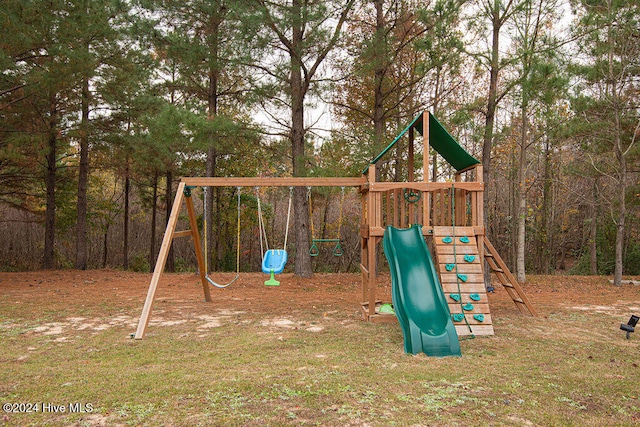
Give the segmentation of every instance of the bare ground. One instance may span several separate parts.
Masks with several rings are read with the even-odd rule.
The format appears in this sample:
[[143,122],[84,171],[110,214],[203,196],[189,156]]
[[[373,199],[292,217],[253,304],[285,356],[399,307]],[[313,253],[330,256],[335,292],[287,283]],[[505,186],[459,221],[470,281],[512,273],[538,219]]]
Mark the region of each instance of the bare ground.
[[[148,332],[152,334],[154,328],[193,321],[195,330],[202,331],[219,326],[228,321],[241,322],[243,313],[264,316],[264,327],[294,328],[303,327],[297,319],[301,313],[327,320],[338,311],[354,321],[360,321],[361,281],[359,274],[317,274],[311,279],[300,279],[291,274],[280,275],[281,287],[269,287],[262,285],[267,276],[257,273],[245,273],[229,287],[224,289],[211,288],[212,302],[206,303],[198,275],[188,274],[164,274],[158,287]],[[35,328],[31,333],[56,336],[63,342],[73,330],[104,330],[111,327],[126,325],[135,331],[152,275],[111,270],[85,271],[67,270],[14,273],[0,273],[0,308],[4,305],[7,313],[18,313],[25,319],[42,319],[43,310],[61,312],[67,315],[63,318],[58,317]],[[618,288],[611,285],[607,277],[563,276],[531,276],[523,288],[541,316],[547,317],[558,311],[593,312],[608,314],[617,321],[626,321],[630,314],[640,314],[640,286],[628,283]],[[503,288],[498,286],[494,292],[488,295],[493,318],[516,316],[519,312]],[[390,282],[387,275],[380,275],[377,297],[390,302]],[[213,277],[221,283],[233,278],[234,274],[222,273]],[[97,311],[105,314],[100,317],[82,315]]]

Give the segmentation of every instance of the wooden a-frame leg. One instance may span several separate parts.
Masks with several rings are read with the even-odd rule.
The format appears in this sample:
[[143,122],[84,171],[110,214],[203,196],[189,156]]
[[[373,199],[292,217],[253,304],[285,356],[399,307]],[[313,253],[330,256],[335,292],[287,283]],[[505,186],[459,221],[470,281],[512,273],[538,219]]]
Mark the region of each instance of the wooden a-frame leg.
[[162,243],[146,298],[141,317],[139,321],[136,333],[134,339],[142,339],[144,335],[150,319],[150,315],[154,301],[155,295],[160,278],[164,270],[168,254],[179,215],[184,195],[185,184],[181,182],[178,187],[176,195]]

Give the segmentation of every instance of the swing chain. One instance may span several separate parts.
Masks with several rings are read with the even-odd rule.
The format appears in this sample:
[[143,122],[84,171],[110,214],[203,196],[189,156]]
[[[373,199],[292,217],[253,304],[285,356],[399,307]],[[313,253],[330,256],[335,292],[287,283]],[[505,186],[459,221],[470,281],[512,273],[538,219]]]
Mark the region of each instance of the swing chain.
[[[261,250],[263,259],[264,261],[265,246],[267,251],[269,251],[269,247],[267,239],[266,225],[263,216],[259,191],[260,187],[255,187],[257,204],[258,212],[258,218],[260,237]],[[283,250],[287,251],[286,250],[288,238],[290,221],[291,216],[293,193],[294,187],[290,185],[289,190],[289,197],[284,241]],[[263,244],[263,238],[264,240],[264,247]]]
[[240,247],[241,239],[240,241],[241,219],[241,187],[237,186],[237,222],[236,245],[236,276],[229,283],[223,284],[218,284],[209,277],[208,272],[208,255],[207,240],[208,242],[207,233],[207,218],[208,212],[207,208],[208,200],[208,188],[206,185],[203,189],[204,195],[204,216],[203,220],[204,236],[204,251],[205,253],[204,260],[205,278],[210,285],[219,288],[225,288],[229,286],[239,278],[240,262]]

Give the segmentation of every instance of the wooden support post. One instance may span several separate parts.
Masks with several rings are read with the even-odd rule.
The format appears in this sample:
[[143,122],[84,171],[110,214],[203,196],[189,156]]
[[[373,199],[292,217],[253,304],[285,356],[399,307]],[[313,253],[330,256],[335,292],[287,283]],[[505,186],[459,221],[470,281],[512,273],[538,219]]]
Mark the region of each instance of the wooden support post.
[[360,251],[361,252],[360,267],[362,275],[362,286],[361,303],[365,303],[368,292],[367,287],[368,286],[369,268],[367,264],[367,250],[370,219],[368,201],[369,203],[369,186],[367,185],[365,190],[361,192],[361,212],[360,235],[361,244]]
[[360,267],[362,276],[362,286],[361,303],[367,302],[368,292],[369,275],[370,273],[368,263],[368,256],[367,258],[368,250],[368,238],[361,237],[361,263]]
[[376,256],[376,239],[374,236],[370,236],[368,240],[368,262],[367,260],[368,268],[368,293],[367,297],[368,303],[368,316],[375,316],[376,296],[377,275]]
[[455,176],[455,186],[451,188],[452,194],[452,201],[454,208],[452,223],[458,226],[463,226],[467,225],[466,218],[466,196],[467,192],[464,188],[459,188],[458,184],[462,183],[462,174],[458,172]]
[[426,227],[430,227],[431,226],[430,215],[430,204],[431,192],[422,192],[422,225]]
[[369,200],[369,192],[363,192],[361,196],[361,202],[362,206],[360,231],[361,249],[361,261],[362,283],[362,290],[361,303],[366,302],[366,298],[368,293],[368,289],[369,267],[367,263],[367,252],[370,217],[369,212],[370,208],[368,204]]
[[[196,255],[198,265],[198,269],[202,285],[205,298],[205,301],[210,302],[212,301],[210,290],[206,277],[205,265],[199,233],[196,216],[191,196],[190,194],[185,196],[185,202],[190,223],[190,229]],[[204,236],[205,240],[206,236]]]
[[389,191],[385,192],[385,199],[386,223],[393,223],[392,220],[392,205],[394,202],[393,193],[392,191]]
[[185,182],[180,182],[178,187],[173,205],[158,256],[140,320],[134,338],[139,339],[143,338],[148,325],[157,287],[165,266],[168,254],[175,230],[184,195]]
[[[371,234],[372,227],[377,227],[382,225],[380,219],[381,212],[380,211],[381,206],[378,206],[377,201],[382,193],[369,191],[368,195],[369,221],[367,251],[368,285],[367,283],[368,295],[367,294],[368,309],[368,316],[375,316],[376,285],[377,277],[376,254],[376,238]],[[376,169],[375,165],[370,165],[368,172],[369,189],[376,182]]]
[[483,165],[477,165],[475,173],[475,180],[482,184],[482,190],[476,193],[477,195],[476,207],[477,215],[476,213],[477,221],[477,225],[484,226],[484,205],[483,203],[484,199],[483,194],[484,190],[483,173]]
[[415,159],[414,152],[415,151],[414,146],[414,129],[412,126],[409,130],[408,154],[408,162],[407,168],[408,168],[407,172],[408,182],[414,182]]
[[393,220],[392,225],[396,227],[400,227],[400,216],[399,212],[400,208],[400,204],[402,203],[400,193],[401,195],[401,190],[397,189],[393,189]]
[[[414,129],[412,126],[409,130],[408,157],[408,165],[407,178],[408,182],[415,182],[415,160],[414,133]],[[403,227],[410,225],[414,219],[414,207],[413,203],[409,203],[408,209],[402,209]],[[404,200],[403,202],[402,207],[405,208],[406,204]]]
[[404,199],[404,194],[403,197],[400,201],[401,203],[400,208],[401,206],[400,213],[400,227],[403,228],[407,227],[407,209],[406,202]]
[[422,118],[423,122],[423,133],[422,131],[423,139],[423,174],[428,177],[429,176],[430,160],[430,151],[429,130],[430,112],[425,111]]
[[[484,220],[484,193],[483,170],[483,166],[480,164],[475,167],[475,175],[474,180],[482,184],[483,188],[480,192],[474,192],[475,196],[475,217],[474,226],[482,229],[482,234],[485,238],[487,230],[486,231]],[[479,255],[481,259],[484,259],[484,244],[479,244]],[[488,264],[483,263],[483,268]]]

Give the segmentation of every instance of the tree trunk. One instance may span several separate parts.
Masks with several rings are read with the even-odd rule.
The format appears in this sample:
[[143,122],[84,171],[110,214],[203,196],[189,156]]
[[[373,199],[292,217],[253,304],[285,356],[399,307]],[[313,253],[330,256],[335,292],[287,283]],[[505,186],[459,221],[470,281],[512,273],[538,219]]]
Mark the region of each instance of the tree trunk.
[[627,167],[625,154],[621,139],[622,127],[620,115],[623,108],[624,108],[619,97],[618,86],[616,79],[616,72],[614,68],[615,48],[611,30],[614,23],[611,21],[608,33],[607,32],[609,42],[608,61],[609,66],[608,75],[610,83],[609,90],[612,103],[612,107],[614,114],[614,147],[619,169],[618,178],[618,197],[619,206],[618,217],[616,221],[615,263],[614,274],[614,286],[622,286],[623,264],[623,257],[625,233],[626,209],[626,187]]
[[590,216],[589,239],[590,267],[590,271],[591,275],[598,275],[597,244],[597,228],[598,206],[598,177],[594,178],[593,193],[593,200],[590,207]]
[[[487,111],[485,123],[485,130],[483,140],[482,158],[483,172],[483,180],[486,186],[491,186],[495,184],[491,182],[491,159],[493,140],[493,135],[497,105],[498,78],[499,70],[499,35],[502,23],[500,17],[500,4],[499,0],[494,0],[494,7],[492,13],[492,45],[490,71],[489,91],[487,99]],[[487,289],[492,290],[490,270],[485,260],[484,279]],[[489,209],[490,200],[488,191],[484,191],[483,195],[485,210]],[[489,228],[489,215],[485,215],[484,218],[486,232]]]
[[509,156],[508,179],[509,192],[508,229],[509,234],[508,256],[505,260],[507,264],[512,271],[517,273],[516,267],[517,269],[518,227],[519,208],[518,183],[518,176],[519,154],[518,150],[514,150]]
[[154,170],[152,197],[152,209],[151,228],[149,260],[149,266],[150,272],[154,272],[155,256],[156,237],[157,217],[157,201],[158,179],[158,172]]
[[[492,18],[492,45],[490,69],[489,91],[487,99],[487,112],[485,122],[485,128],[483,140],[482,158],[483,170],[483,178],[486,185],[492,185],[491,180],[491,159],[493,140],[493,135],[497,105],[498,80],[499,70],[499,37],[501,26],[499,1],[495,0]],[[488,196],[488,192],[484,191],[484,202],[486,207],[490,201]]]
[[211,228],[215,228],[215,238],[214,242],[215,258],[214,257],[215,262],[212,267],[217,271],[221,269],[223,265],[225,252],[223,248],[224,241],[228,241],[228,236],[223,233],[223,214],[224,206],[221,194],[223,190],[221,187],[215,187],[215,204],[216,208],[214,214],[214,221]]
[[[291,99],[292,108],[291,125],[292,163],[294,177],[304,177],[306,173],[306,165],[304,140],[305,136],[304,119],[304,100],[307,89],[307,82],[303,79],[302,72],[303,31],[302,24],[303,19],[301,9],[300,0],[292,0],[293,17],[292,30],[292,49],[290,61],[291,72],[290,77]],[[313,273],[311,261],[306,248],[309,248],[309,222],[308,201],[306,195],[306,189],[302,187],[296,187],[294,191],[294,234],[296,251],[295,256],[295,274],[301,277],[311,277]]]
[[[220,72],[219,65],[219,42],[220,34],[221,16],[214,14],[211,18],[208,28],[209,36],[209,48],[211,64],[208,75],[207,101],[208,115],[208,120],[214,120],[218,114],[218,88]],[[207,192],[206,209],[208,218],[206,218],[208,224],[206,236],[203,237],[207,240],[207,253],[203,255],[208,258],[206,264],[210,270],[215,270],[219,268],[220,249],[219,220],[219,205],[214,220],[214,211],[213,206],[218,204],[219,194],[219,187],[209,187]],[[207,150],[206,171],[206,177],[215,177],[217,172],[217,154],[216,143],[213,132],[209,136],[209,145]],[[218,239],[214,239],[214,227],[216,227]],[[213,253],[216,254],[214,266],[214,260]],[[224,12],[219,11],[221,15]]]
[[105,269],[107,264],[108,254],[108,234],[109,226],[107,222],[103,235],[103,249],[102,264],[102,268]]
[[[213,251],[213,247],[212,242],[214,242],[214,215],[213,211],[215,191],[216,187],[208,187],[207,192],[207,196],[204,202],[206,204],[205,209],[207,213],[207,234],[202,238],[206,239],[207,253],[203,255],[207,258],[206,266],[211,270],[213,268],[213,259],[212,255]],[[216,175],[217,163],[217,152],[212,140],[207,151],[206,171],[205,173],[207,177],[213,177]]]
[[[309,247],[309,222],[308,201],[306,195],[306,188],[297,186],[294,190],[294,238],[296,250],[295,257],[295,274],[301,277],[312,277],[312,268],[311,261],[306,249]],[[306,170],[305,166],[304,147],[303,113],[302,98],[300,98],[294,104],[292,122],[292,139],[293,173],[293,177],[301,177],[305,175]]]
[[527,209],[526,202],[525,181],[524,183],[525,175],[524,168],[526,167],[525,162],[525,148],[521,147],[519,166],[520,170],[518,171],[519,181],[517,195],[518,193],[517,216],[517,245],[516,262],[517,280],[522,283],[526,282],[525,263],[526,225]]
[[626,210],[626,193],[627,187],[626,183],[627,175],[627,168],[626,159],[621,147],[620,134],[620,124],[618,112],[616,110],[616,140],[617,148],[616,148],[619,165],[618,201],[619,205],[618,217],[616,221],[615,263],[614,276],[614,286],[622,286],[623,265],[623,261],[625,234]]
[[517,195],[518,199],[517,208],[517,243],[516,264],[517,280],[521,283],[526,282],[525,261],[526,231],[527,204],[526,206],[526,151],[528,142],[527,138],[528,128],[528,122],[527,118],[528,110],[528,106],[527,95],[523,93],[523,102],[521,110],[522,122],[520,149],[518,167],[518,182]]
[[[167,170],[166,175],[166,191],[165,195],[166,207],[166,216],[165,227],[168,225],[172,208],[173,199],[172,190],[172,172]],[[175,272],[175,263],[173,246],[173,242],[171,242],[170,247],[167,258],[166,265],[166,272]]]
[[87,189],[89,158],[89,83],[88,78],[84,77],[82,83],[82,97],[81,105],[82,113],[80,128],[80,155],[78,179],[77,213],[76,234],[76,253],[75,268],[82,270],[86,270],[87,266],[88,251],[87,244]]
[[330,201],[332,197],[328,197],[325,201],[324,206],[322,218],[323,218],[322,229],[321,228],[320,239],[324,239],[328,238],[326,233],[328,217],[330,205],[329,201]]
[[373,59],[375,63],[374,66],[374,108],[373,112],[374,136],[373,140],[374,144],[374,150],[377,152],[381,150],[383,144],[385,132],[384,107],[384,102],[383,85],[385,73],[384,54],[384,34],[385,28],[383,4],[385,0],[374,0],[376,12],[376,31],[374,37],[374,48],[375,54]]
[[306,189],[303,187],[296,187],[294,190],[294,196],[293,200],[294,204],[294,236],[296,248],[295,259],[295,275],[302,277],[311,277],[313,273],[311,259],[308,253],[308,249],[310,245],[309,240],[309,219],[308,204],[306,194]]
[[541,211],[540,239],[538,255],[540,262],[540,271],[547,276],[550,272],[550,254],[556,253],[553,244],[554,239],[550,239],[551,233],[551,227],[550,212],[552,208],[553,198],[552,189],[553,191],[552,170],[550,142],[547,130],[547,136],[545,137],[544,160],[544,175],[542,203]]
[[124,224],[123,231],[123,269],[126,271],[129,267],[128,259],[129,247],[129,214],[130,192],[129,162],[128,154],[127,154],[125,169],[124,196],[124,218],[123,220]]
[[56,207],[55,190],[57,170],[56,160],[58,113],[56,103],[55,95],[52,95],[50,99],[49,131],[48,140],[48,148],[46,156],[46,174],[45,178],[46,194],[45,226],[44,239],[43,269],[50,269],[55,267],[55,256],[54,252],[55,238],[55,229]]
[[[615,261],[614,280],[614,286],[622,286],[623,264],[624,245],[625,235],[626,209],[626,185],[621,182],[619,190],[619,211],[616,223]],[[626,163],[623,155],[620,166],[621,166],[620,178],[623,183],[626,178]]]

